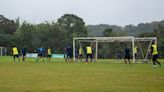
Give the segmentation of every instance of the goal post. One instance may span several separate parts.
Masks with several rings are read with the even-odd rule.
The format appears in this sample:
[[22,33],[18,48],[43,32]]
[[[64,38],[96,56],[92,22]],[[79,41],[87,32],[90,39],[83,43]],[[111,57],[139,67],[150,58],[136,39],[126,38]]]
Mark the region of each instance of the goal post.
[[[77,47],[76,45],[77,41],[84,42],[88,42],[93,43],[94,41],[95,45],[95,60],[97,60],[98,56],[98,47],[99,49],[98,44],[101,42],[105,42],[109,43],[114,42],[127,42],[131,43],[132,55],[133,62],[135,62],[135,57],[134,48],[136,44],[135,43],[136,41],[140,41],[138,42],[143,41],[141,42],[145,41],[149,41],[150,42],[148,47],[147,50],[146,55],[143,55],[143,60],[146,60],[148,55],[148,52],[151,46],[153,40],[154,42],[155,40],[156,45],[157,43],[157,38],[155,37],[148,37],[140,38],[136,38],[133,36],[125,36],[123,37],[79,37],[73,38],[73,59],[75,62],[75,48]],[[141,46],[140,49],[142,50]]]

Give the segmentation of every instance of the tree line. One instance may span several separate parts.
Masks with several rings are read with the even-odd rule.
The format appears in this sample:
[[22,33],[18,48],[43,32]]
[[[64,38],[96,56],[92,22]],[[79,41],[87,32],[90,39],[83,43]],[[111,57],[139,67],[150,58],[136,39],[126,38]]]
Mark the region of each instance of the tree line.
[[[2,15],[0,15],[0,46],[6,47],[8,48],[8,52],[9,56],[11,54],[10,49],[15,45],[20,49],[24,46],[26,46],[29,53],[30,52],[34,52],[37,48],[42,46],[47,48],[49,47],[54,48],[52,52],[59,53],[63,53],[66,46],[72,46],[72,43],[73,37],[78,37],[99,36],[104,36],[108,37],[113,36],[123,36],[132,35],[138,37],[145,37],[154,36],[158,37],[158,45],[160,52],[160,56],[164,58],[164,42],[163,38],[164,32],[164,25],[163,21],[152,23],[155,25],[151,25],[140,23],[137,27],[132,25],[128,25],[124,27],[122,27],[114,25],[111,26],[102,24],[97,26],[93,25],[85,25],[85,23],[83,19],[73,14],[65,14],[55,21],[50,22],[46,21],[42,23],[36,24],[29,23],[25,21],[24,21],[20,23],[20,19],[19,18],[15,19],[9,19]],[[104,53],[107,53],[106,51],[107,48],[113,48],[116,46],[109,46],[109,44],[99,45],[99,58],[103,57]],[[149,31],[141,31],[143,30],[151,30]],[[114,53],[114,51],[110,51],[110,53]],[[105,58],[106,57],[110,56],[106,54]],[[116,44],[117,47],[120,44]],[[114,57],[114,56],[115,55],[111,56]]]

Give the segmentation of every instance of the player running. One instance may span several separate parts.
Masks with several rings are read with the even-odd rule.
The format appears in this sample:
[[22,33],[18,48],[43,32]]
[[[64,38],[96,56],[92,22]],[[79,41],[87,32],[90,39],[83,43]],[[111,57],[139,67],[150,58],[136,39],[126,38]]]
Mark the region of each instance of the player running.
[[153,67],[156,67],[156,63],[158,63],[160,66],[161,68],[161,66],[160,62],[157,61],[158,55],[157,45],[156,45],[154,41],[152,43],[151,50],[153,63]]
[[37,63],[39,59],[42,59],[44,63],[45,50],[45,48],[41,47],[40,48],[39,47],[37,51],[38,53],[38,57],[36,61]]

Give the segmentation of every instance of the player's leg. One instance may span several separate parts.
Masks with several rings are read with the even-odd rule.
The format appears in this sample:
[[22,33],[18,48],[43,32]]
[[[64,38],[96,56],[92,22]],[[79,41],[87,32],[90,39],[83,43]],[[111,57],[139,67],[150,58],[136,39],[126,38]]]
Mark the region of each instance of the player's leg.
[[70,54],[68,54],[67,60],[69,63],[70,59]]
[[24,62],[25,58],[24,59],[24,55],[22,55],[22,62]]
[[91,53],[90,56],[91,62],[92,64],[93,57]]
[[125,64],[127,64],[126,58],[127,60],[127,55],[125,55],[124,60]]
[[86,57],[86,64],[88,62],[89,54],[87,54]]
[[14,55],[13,54],[14,63],[15,61],[16,56]]
[[47,55],[47,61],[50,62],[51,56],[52,55]]
[[19,55],[16,55],[17,58],[20,63],[20,60]]
[[49,55],[49,63],[51,60],[51,55]]
[[67,63],[69,56],[69,54],[67,52],[65,60]]
[[131,64],[130,60],[130,56],[129,54],[127,58],[129,63],[130,64]]
[[24,63],[25,60],[25,56],[27,55],[23,54],[22,56],[22,60]]
[[137,57],[137,53],[135,53],[135,63],[137,63],[138,62]]
[[41,56],[40,52],[39,54],[38,52],[38,58],[37,56],[36,62],[38,62],[40,60]]
[[157,60],[158,56],[158,54],[154,55],[155,56],[154,59],[155,57],[155,62],[157,62],[161,67],[161,63]]
[[45,57],[43,53],[41,57],[43,62],[45,62],[44,57]]
[[153,67],[156,67],[156,59],[154,54],[152,57],[153,65]]
[[83,55],[82,54],[78,57],[80,57],[80,60],[82,63],[82,59]]

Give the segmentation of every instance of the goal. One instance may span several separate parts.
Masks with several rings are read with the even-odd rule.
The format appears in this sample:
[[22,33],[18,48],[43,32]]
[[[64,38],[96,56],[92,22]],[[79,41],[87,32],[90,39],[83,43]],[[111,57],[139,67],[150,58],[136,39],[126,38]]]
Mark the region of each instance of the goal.
[[[140,57],[144,60],[142,61],[146,61],[148,56],[149,50],[153,41],[155,41],[155,44],[157,44],[157,38],[155,37],[148,37],[140,38],[136,38],[133,36],[127,36],[123,37],[79,37],[73,38],[73,58],[75,62],[75,54],[76,48],[77,48],[81,47],[81,43],[87,43],[94,44],[95,51],[94,52],[94,59],[96,60],[98,59],[98,55],[99,43],[110,43],[111,46],[113,42],[117,43],[121,42],[129,43],[130,45],[131,50],[132,48],[132,56],[133,62],[135,62],[135,58],[134,47],[137,46],[138,46],[139,49],[142,57]],[[145,47],[143,48],[140,43],[144,43],[142,42],[146,42],[147,45],[142,45]]]

